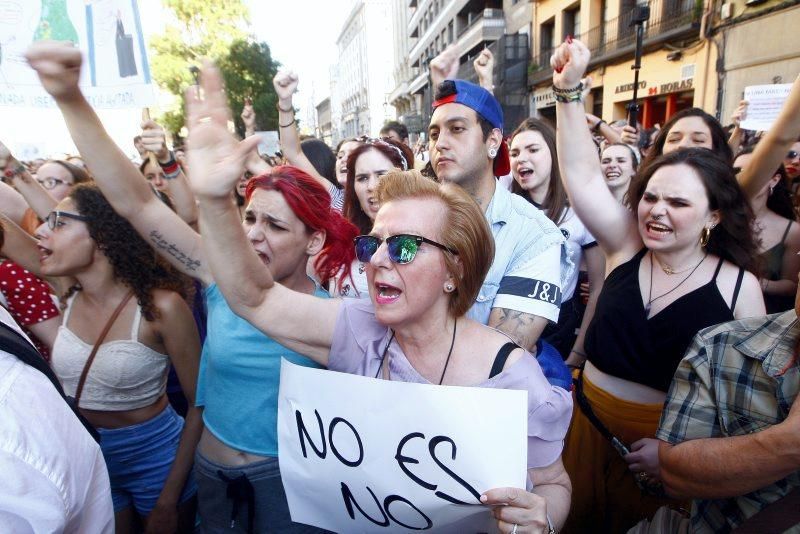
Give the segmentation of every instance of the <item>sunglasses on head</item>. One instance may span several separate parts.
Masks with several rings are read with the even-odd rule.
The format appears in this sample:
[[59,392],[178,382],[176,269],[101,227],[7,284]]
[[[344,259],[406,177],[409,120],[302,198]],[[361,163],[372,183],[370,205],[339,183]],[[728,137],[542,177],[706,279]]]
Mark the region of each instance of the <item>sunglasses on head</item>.
[[68,212],[60,211],[52,211],[46,216],[45,221],[49,229],[54,230],[58,227],[61,218],[67,218],[71,219],[85,222],[89,220],[87,217],[81,215]]
[[382,242],[386,241],[389,258],[394,264],[406,264],[411,262],[415,257],[418,250],[422,243],[427,243],[457,256],[458,252],[432,240],[420,236],[408,234],[398,234],[383,239],[370,235],[365,235],[357,236],[354,240],[357,259],[361,262],[366,263],[370,261]]
[[799,151],[791,150],[787,153],[786,159],[796,159],[800,153],[797,152]]

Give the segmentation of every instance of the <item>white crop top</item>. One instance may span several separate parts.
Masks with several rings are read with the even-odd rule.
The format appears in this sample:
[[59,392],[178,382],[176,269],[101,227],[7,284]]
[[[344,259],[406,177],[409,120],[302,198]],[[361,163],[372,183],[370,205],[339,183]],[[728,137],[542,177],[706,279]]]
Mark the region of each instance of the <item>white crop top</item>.
[[[112,411],[131,410],[151,405],[165,393],[169,366],[169,357],[137,341],[142,314],[138,305],[129,340],[115,340],[104,342],[100,347],[88,373],[80,401],[80,407],[93,410]],[[74,397],[83,368],[94,346],[82,340],[67,327],[74,295],[69,300],[51,352],[51,365],[67,395]]]

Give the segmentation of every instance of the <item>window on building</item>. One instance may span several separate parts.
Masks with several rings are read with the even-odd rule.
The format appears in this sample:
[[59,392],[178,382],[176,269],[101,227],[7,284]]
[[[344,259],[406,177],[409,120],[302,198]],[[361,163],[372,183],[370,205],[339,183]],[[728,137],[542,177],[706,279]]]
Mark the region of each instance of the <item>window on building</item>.
[[580,36],[580,3],[576,7],[563,11],[563,33],[562,38],[564,38],[568,35],[573,36]]
[[549,56],[552,52],[555,46],[555,20],[551,18],[551,19],[540,25],[540,33],[539,31],[540,40],[539,47],[541,56]]
[[451,20],[448,26],[448,43],[450,43],[454,42],[454,22],[455,21]]

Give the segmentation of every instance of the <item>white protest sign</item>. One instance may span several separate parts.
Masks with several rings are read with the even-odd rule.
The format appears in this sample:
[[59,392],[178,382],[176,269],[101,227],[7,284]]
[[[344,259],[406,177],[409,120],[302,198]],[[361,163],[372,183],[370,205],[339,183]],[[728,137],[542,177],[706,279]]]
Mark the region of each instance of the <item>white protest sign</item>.
[[83,53],[83,66],[80,83],[81,88],[87,99],[95,108],[135,108],[148,107],[156,101],[142,32],[137,0],[50,0],[46,1],[0,0],[0,106],[43,108],[55,107],[53,100],[43,89],[36,74],[27,64],[24,57],[25,50],[35,41],[50,39],[73,42]]
[[277,131],[259,131],[254,133],[261,138],[258,147],[258,153],[261,155],[273,156],[280,150],[279,135]]
[[280,471],[293,521],[308,524],[336,532],[391,532],[421,530],[433,532],[498,532],[489,508],[479,503],[480,494],[495,487],[525,487],[527,451],[527,391],[426,385],[383,380],[298,366],[282,360],[278,418]]
[[756,131],[769,130],[779,114],[790,91],[791,84],[774,84],[772,85],[765,85],[749,86],[745,88],[744,95],[744,99],[748,101],[748,105],[746,117],[741,123],[740,127],[743,129]]

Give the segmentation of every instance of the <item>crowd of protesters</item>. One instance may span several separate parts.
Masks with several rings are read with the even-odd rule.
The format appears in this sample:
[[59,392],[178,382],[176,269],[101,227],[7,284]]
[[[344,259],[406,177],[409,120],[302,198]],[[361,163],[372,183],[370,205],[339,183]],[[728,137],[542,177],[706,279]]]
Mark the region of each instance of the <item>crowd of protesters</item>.
[[474,62],[479,84],[455,79],[459,59],[450,48],[429,63],[436,91],[426,142],[411,147],[405,125],[387,122],[378,138],[347,138],[334,148],[298,132],[292,99],[300,80],[290,71],[275,75],[281,155],[259,157],[253,106],[244,104],[245,138],[238,139],[228,131],[229,110],[220,73],[210,62],[186,94],[188,139],[170,150],[163,128],[144,120],[134,163],[115,144],[78,87],[82,59],[78,48],[44,41],[31,46],[26,58],[57,105],[80,156],[20,163],[0,141],[0,468],[0,530],[12,532],[323,532],[291,519],[278,462],[278,398],[281,360],[384,380],[527,391],[527,487],[482,489],[480,503],[490,508],[501,533],[800,532],[800,328],[795,301],[800,270],[800,76],[773,126],[766,132],[744,132],[740,126],[749,106],[742,101],[728,130],[708,112],[693,107],[677,112],[659,129],[606,121],[585,112],[589,50],[578,40],[567,40],[552,53],[556,124],[533,118],[507,125],[491,86],[493,58],[485,49]]

